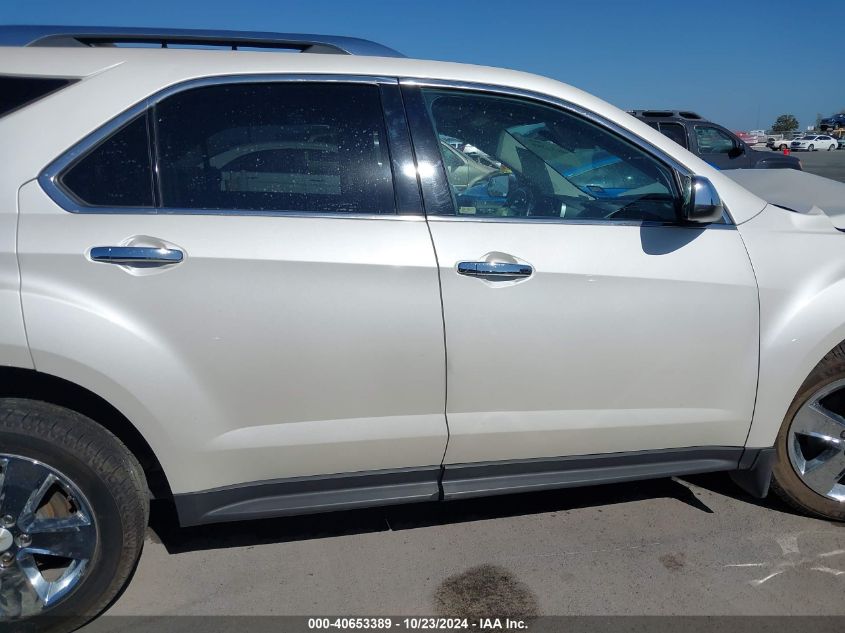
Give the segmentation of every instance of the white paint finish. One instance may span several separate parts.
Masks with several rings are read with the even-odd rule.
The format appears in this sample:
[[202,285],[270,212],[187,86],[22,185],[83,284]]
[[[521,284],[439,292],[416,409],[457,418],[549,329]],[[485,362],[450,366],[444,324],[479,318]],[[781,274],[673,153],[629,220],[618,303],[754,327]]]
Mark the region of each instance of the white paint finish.
[[[451,431],[446,463],[629,451],[700,445],[743,445],[751,421],[757,366],[757,295],[753,274],[739,235],[733,230],[511,222],[448,221],[431,218],[430,225],[440,265],[447,341],[448,418]],[[474,261],[494,250],[530,263],[536,271],[530,279],[502,285],[456,274],[457,261]]]
[[[63,377],[103,395],[135,423],[154,448],[176,493],[264,479],[439,464],[446,444],[443,331],[435,260],[426,224],[421,218],[349,219],[326,218],[70,214],[57,207],[34,181],[21,190],[20,255],[24,311],[36,368]],[[186,261],[156,275],[133,276],[117,265],[90,262],[85,255],[91,247],[115,245],[137,235],[153,236],[184,248]]]
[[[611,120],[669,154],[693,172],[709,178],[716,187],[736,222],[744,222],[761,211],[765,203],[711,166],[638,119],[598,98],[555,80],[527,73],[490,67],[409,59],[317,54],[275,54],[266,52],[138,49],[132,48],[62,49],[61,69],[63,74],[88,78],[18,113],[0,119],[0,134],[6,147],[27,147],[27,151],[16,156],[15,165],[0,180],[0,191],[7,178],[17,185],[35,176],[53,157],[119,113],[165,87],[192,79],[219,75],[290,73],[303,74],[351,74],[482,83],[533,91],[570,102]],[[56,75],[56,48],[0,48],[0,73]],[[27,132],[34,128],[41,130],[36,138]]]
[[845,339],[845,236],[833,227],[829,218],[821,212],[806,214],[792,212],[770,205],[762,214],[738,228],[748,251],[759,286],[761,317],[760,373],[757,402],[752,426],[748,439],[748,447],[772,446],[787,410],[802,383],[816,364],[834,347]]

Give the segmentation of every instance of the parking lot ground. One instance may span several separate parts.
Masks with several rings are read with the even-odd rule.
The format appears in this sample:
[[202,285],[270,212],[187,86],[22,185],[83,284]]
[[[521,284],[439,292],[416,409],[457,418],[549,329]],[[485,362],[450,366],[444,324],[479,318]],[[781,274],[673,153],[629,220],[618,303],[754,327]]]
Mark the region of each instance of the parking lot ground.
[[793,152],[792,155],[798,157],[801,161],[804,170],[817,175],[843,182],[845,182],[845,150],[834,150],[832,151],[800,152]]
[[515,607],[545,615],[845,615],[845,526],[796,515],[775,497],[759,502],[739,491],[725,474],[709,475],[443,503],[437,503],[180,529],[166,508],[155,507],[148,540],[133,582],[108,613],[115,615],[310,615],[471,615],[472,605],[482,604],[491,617]]

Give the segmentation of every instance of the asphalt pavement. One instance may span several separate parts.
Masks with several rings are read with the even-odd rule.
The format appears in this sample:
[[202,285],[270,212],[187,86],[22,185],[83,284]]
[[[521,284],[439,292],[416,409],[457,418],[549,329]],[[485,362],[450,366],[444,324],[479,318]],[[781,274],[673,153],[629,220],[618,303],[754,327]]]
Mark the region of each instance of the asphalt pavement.
[[514,612],[548,615],[845,615],[845,526],[794,514],[775,497],[759,502],[739,491],[725,474],[710,475],[443,503],[437,503],[180,529],[166,507],[155,506],[148,541],[131,586],[111,609],[109,615],[474,615],[481,609],[491,616]]
[[804,170],[817,175],[840,181],[845,182],[845,150],[833,150],[831,151],[795,152],[791,153],[800,159]]

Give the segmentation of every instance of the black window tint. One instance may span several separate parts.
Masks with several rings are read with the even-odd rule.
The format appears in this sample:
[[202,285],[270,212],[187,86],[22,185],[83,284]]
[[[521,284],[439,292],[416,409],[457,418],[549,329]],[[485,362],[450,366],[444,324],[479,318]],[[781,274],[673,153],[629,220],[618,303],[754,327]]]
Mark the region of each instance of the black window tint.
[[659,131],[669,138],[685,148],[687,147],[686,133],[683,125],[676,123],[671,123],[661,122],[659,125]]
[[102,142],[80,160],[73,164],[61,179],[65,188],[83,203],[94,206],[123,207],[153,207],[153,184],[146,116],[141,115]]
[[385,128],[378,88],[372,85],[282,82],[258,84],[228,84],[194,89],[170,97],[156,107],[160,184],[164,208],[362,213],[394,213],[395,207]]
[[70,80],[64,79],[29,77],[14,77],[2,76],[0,80],[0,116],[1,116],[35,101],[69,84]]
[[[456,214],[469,216],[554,217],[577,220],[623,220],[673,222],[677,219],[678,198],[672,171],[646,152],[617,135],[582,118],[557,108],[522,99],[459,91],[422,88],[422,95],[439,139],[452,138],[474,161],[484,158],[468,181],[457,178],[458,171],[449,169],[448,159],[443,158]],[[441,155],[451,147],[440,142]]]

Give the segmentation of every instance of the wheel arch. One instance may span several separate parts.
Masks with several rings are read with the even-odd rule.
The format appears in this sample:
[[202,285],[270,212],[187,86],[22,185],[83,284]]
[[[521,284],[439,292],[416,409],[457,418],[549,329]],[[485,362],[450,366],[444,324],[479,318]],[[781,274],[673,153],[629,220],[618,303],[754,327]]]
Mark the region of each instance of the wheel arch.
[[[845,323],[840,315],[845,314],[845,280],[827,288],[775,330],[761,340],[760,368],[756,406],[746,445],[750,447],[769,447],[773,445],[788,410],[802,386],[812,372],[827,355],[845,346]],[[825,336],[813,336],[819,332],[824,332]]]
[[0,370],[0,398],[5,397],[24,398],[46,402],[70,409],[90,418],[117,437],[139,461],[144,471],[151,494],[154,498],[168,498],[173,495],[163,467],[152,448],[140,431],[123,413],[101,396],[69,380],[34,370],[15,367],[3,366]]

